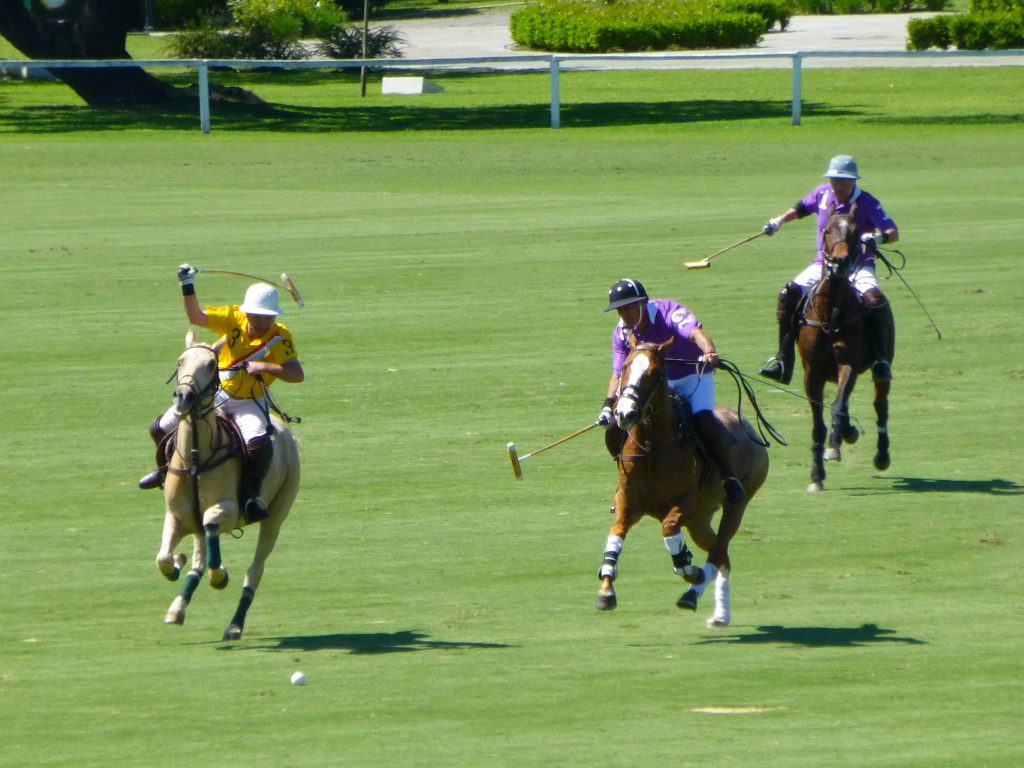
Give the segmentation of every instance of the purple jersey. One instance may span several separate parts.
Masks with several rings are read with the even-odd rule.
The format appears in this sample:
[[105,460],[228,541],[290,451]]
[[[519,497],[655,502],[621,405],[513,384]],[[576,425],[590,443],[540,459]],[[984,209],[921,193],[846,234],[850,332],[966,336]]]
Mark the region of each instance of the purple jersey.
[[[636,332],[637,342],[659,344],[674,338],[674,343],[665,350],[665,358],[695,360],[703,353],[699,346],[690,338],[693,331],[703,327],[693,313],[677,302],[667,299],[649,299],[646,308],[648,323],[643,332]],[[620,319],[612,333],[612,366],[614,375],[621,375],[623,363],[630,351],[629,336],[632,329],[625,327]],[[665,366],[668,379],[675,380],[698,372],[695,364],[667,361]]]
[[[817,238],[818,252],[814,263],[821,263],[824,253],[824,233],[829,217],[829,207],[832,206],[836,214],[847,214],[856,202],[855,225],[857,232],[861,233],[896,228],[895,224],[885,211],[881,203],[868,192],[856,187],[849,201],[842,203],[838,202],[829,183],[822,183],[794,206],[800,217],[817,213]],[[855,268],[872,264],[875,258],[874,250],[858,246],[859,253]]]

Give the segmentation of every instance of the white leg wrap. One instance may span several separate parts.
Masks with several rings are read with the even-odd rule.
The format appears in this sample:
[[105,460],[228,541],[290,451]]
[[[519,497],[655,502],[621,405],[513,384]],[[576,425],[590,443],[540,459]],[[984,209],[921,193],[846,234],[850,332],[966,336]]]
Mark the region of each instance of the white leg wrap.
[[664,543],[670,555],[676,555],[683,551],[685,544],[684,534],[681,532],[669,537],[664,537]]
[[728,626],[731,619],[729,573],[728,569],[722,569],[718,574],[715,584],[715,608],[713,616],[709,619],[708,624],[712,626]]
[[705,578],[700,585],[695,585],[691,587],[697,594],[698,596],[702,596],[708,584],[715,580],[718,574],[718,569],[713,565],[707,562],[701,569],[704,573]]
[[608,535],[605,546],[604,559],[599,571],[599,579],[610,578],[613,580],[617,577],[617,560],[623,546],[623,539],[615,535]]

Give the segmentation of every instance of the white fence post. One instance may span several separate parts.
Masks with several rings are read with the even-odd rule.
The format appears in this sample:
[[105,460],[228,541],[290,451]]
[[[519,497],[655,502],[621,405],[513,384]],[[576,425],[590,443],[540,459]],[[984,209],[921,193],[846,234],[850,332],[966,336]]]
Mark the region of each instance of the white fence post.
[[551,120],[551,127],[555,129],[560,128],[560,67],[559,60],[556,56],[552,56],[550,62],[550,86],[551,104],[550,108]]
[[208,78],[208,64],[204,61],[199,63],[198,72],[198,79],[199,101],[201,129],[204,134],[210,133],[210,112]]
[[792,62],[792,102],[791,107],[792,125],[800,125],[801,113],[801,100],[802,54],[798,52],[793,55]]

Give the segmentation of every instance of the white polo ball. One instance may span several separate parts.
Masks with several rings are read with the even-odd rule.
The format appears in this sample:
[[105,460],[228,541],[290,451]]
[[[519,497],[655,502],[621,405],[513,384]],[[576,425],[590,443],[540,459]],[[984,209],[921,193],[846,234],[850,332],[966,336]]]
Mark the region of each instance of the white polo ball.
[[299,671],[295,671],[291,676],[290,680],[292,685],[304,685],[306,682],[306,678],[303,672]]

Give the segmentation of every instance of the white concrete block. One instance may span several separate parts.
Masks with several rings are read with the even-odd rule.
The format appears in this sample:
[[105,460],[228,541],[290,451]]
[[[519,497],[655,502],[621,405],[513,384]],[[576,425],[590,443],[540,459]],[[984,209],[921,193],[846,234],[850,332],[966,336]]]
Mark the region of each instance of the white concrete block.
[[443,89],[440,85],[431,82],[422,77],[382,77],[382,94],[404,94],[404,95],[441,92]]

